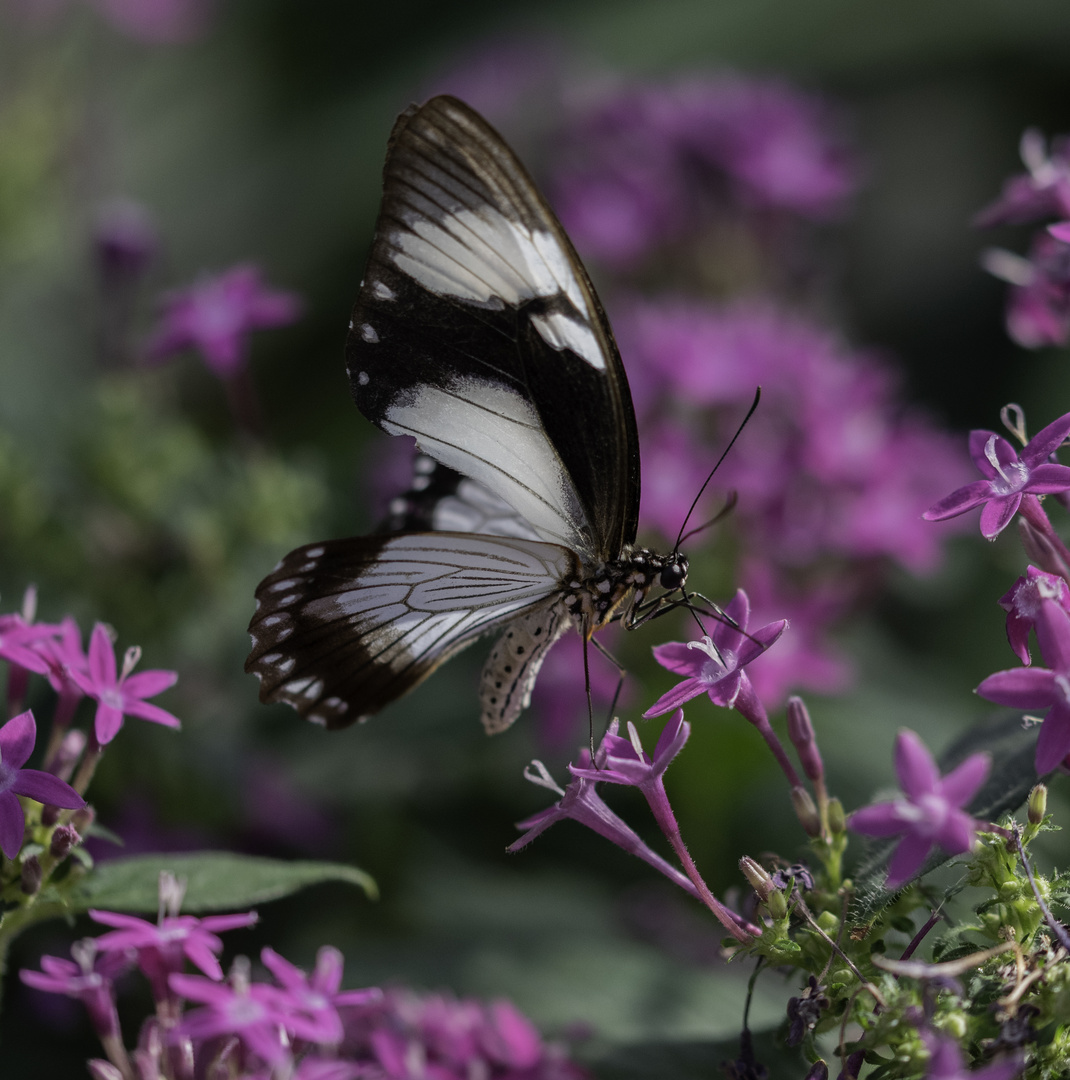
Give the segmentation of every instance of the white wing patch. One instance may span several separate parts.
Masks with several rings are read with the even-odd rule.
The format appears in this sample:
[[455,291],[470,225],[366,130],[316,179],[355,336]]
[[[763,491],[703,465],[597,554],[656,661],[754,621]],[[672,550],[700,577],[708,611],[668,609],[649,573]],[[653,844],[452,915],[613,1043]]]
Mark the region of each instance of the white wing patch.
[[530,524],[540,538],[590,556],[590,531],[582,505],[562,464],[532,406],[523,396],[500,384],[467,377],[457,379],[448,389],[428,384],[404,393],[386,409],[381,427],[390,434],[414,435],[422,452],[480,484],[509,505]]

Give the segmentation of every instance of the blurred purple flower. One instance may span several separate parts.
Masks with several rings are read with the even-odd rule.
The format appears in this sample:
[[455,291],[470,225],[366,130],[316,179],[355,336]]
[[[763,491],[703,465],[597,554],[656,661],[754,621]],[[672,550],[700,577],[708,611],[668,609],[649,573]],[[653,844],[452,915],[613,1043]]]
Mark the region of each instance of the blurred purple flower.
[[263,282],[261,271],[253,265],[239,265],[215,277],[205,276],[188,288],[173,292],[164,298],[164,310],[157,328],[145,347],[146,360],[156,363],[186,349],[194,348],[200,352],[207,366],[220,378],[229,379],[246,366],[249,335],[253,330],[287,325],[299,318],[302,305],[296,294],[268,288]]
[[674,673],[686,676],[684,680],[657,700],[643,715],[647,717],[657,716],[675,709],[702,693],[706,693],[715,705],[732,708],[742,692],[750,686],[744,668],[780,638],[787,626],[784,620],[772,622],[756,630],[749,630],[750,608],[746,593],[741,588],[724,609],[726,620],[718,623],[711,636],[686,643],[670,643],[653,647],[654,656],[661,665]]
[[904,834],[889,863],[886,890],[897,889],[917,873],[934,846],[940,846],[949,856],[965,852],[973,846],[977,824],[961,807],[971,800],[987,776],[991,763],[989,754],[973,754],[943,778],[922,740],[913,732],[905,729],[898,736],[895,752],[895,768],[905,798],[865,807],[850,815],[847,821],[849,829],[866,835],[885,836]]
[[158,251],[159,239],[148,212],[139,203],[123,199],[106,204],[99,213],[93,233],[93,247],[97,265],[105,282],[126,282],[139,277],[147,268]]
[[85,806],[85,800],[70,785],[52,774],[38,770],[22,768],[32,753],[36,739],[36,726],[32,712],[27,710],[0,727],[0,850],[9,859],[14,859],[22,846],[25,829],[25,814],[18,795],[45,804],[67,809],[76,809]]
[[1045,619],[1048,605],[1053,604],[1070,614],[1070,589],[1064,579],[1029,566],[1025,577],[1020,577],[1008,592],[998,602],[1007,612],[1006,632],[1011,647],[1024,665],[1031,665],[1031,658],[1028,645],[1029,631],[1041,620]]
[[115,929],[96,938],[97,949],[108,952],[136,953],[138,966],[150,982],[157,1002],[168,1000],[168,975],[183,970],[186,958],[211,979],[222,980],[223,972],[216,957],[223,950],[223,943],[215,932],[254,925],[257,921],[256,912],[198,917],[190,915],[163,915],[156,924],[129,914],[90,909],[89,914],[97,922]]
[[818,585],[801,594],[779,576],[770,564],[751,561],[744,565],[740,575],[752,604],[752,617],[757,623],[773,613],[785,615],[790,628],[779,641],[776,649],[766,651],[750,662],[747,673],[757,695],[769,708],[776,708],[784,702],[790,692],[808,690],[823,694],[840,694],[852,683],[853,675],[851,664],[827,638],[828,629],[843,613],[847,601],[846,589],[840,584]]
[[121,1035],[116,1009],[113,981],[133,965],[132,955],[119,953],[98,954],[94,939],[86,938],[71,947],[72,960],[42,955],[40,960],[42,972],[21,969],[18,976],[24,984],[43,992],[65,995],[80,1000],[89,1014],[94,1029],[103,1040],[117,1040]]
[[1049,669],[1026,667],[999,672],[989,676],[976,688],[976,693],[987,700],[1010,707],[1032,710],[1046,709],[1037,744],[1035,767],[1040,775],[1055,768],[1070,751],[1070,615],[1055,603],[1045,603],[1039,613],[1040,617],[1036,624],[1042,655]]
[[1045,218],[1070,216],[1070,140],[1065,135],[1053,139],[1049,153],[1043,134],[1036,129],[1030,128],[1025,131],[1020,142],[1021,158],[1028,171],[1010,178],[998,199],[979,213],[974,223],[981,228],[1004,224],[1022,224]]
[[85,694],[98,702],[94,728],[96,740],[102,746],[110,742],[121,728],[126,715],[176,728],[181,726],[178,719],[163,709],[144,700],[162,693],[177,681],[177,673],[160,669],[131,673],[140,656],[140,648],[134,647],[126,651],[122,672],[118,674],[113,645],[107,629],[102,623],[96,623],[91,637],[88,658],[88,672],[83,672],[73,668],[68,669],[69,676]]
[[1002,436],[986,430],[975,430],[970,433],[969,445],[972,459],[985,478],[960,488],[931,506],[923,515],[926,520],[935,521],[957,516],[983,504],[980,523],[982,535],[987,539],[993,540],[1012,520],[1026,494],[1049,494],[1070,490],[1070,467],[1052,463],[1049,459],[1070,432],[1070,412],[1043,428],[1019,452]]
[[676,239],[705,219],[730,195],[742,205],[783,210],[821,220],[839,212],[854,189],[857,173],[828,104],[781,82],[726,75],[717,77],[683,79],[672,85],[633,85],[616,88],[578,115],[561,137],[564,162],[551,182],[554,205],[582,251],[621,265],[631,264],[657,246]]
[[1020,1053],[994,1061],[976,1070],[970,1069],[965,1062],[958,1042],[954,1038],[927,1031],[921,1034],[929,1053],[929,1061],[925,1080],[1012,1080],[1021,1073],[1025,1063]]
[[342,1023],[337,1010],[341,1006],[361,1006],[378,1001],[382,995],[377,988],[340,991],[344,962],[342,955],[336,948],[325,946],[318,951],[316,965],[312,974],[308,975],[270,948],[264,948],[261,953],[262,961],[275,978],[284,992],[291,1009],[300,1014],[308,1021],[308,1030],[316,1029],[319,1033],[314,1041],[323,1044],[335,1045],[341,1042],[344,1034]]
[[987,271],[1010,285],[1007,301],[1006,320],[1008,335],[1025,349],[1065,344],[1070,336],[1070,244],[1046,231],[1034,235],[1027,258],[999,248],[990,249],[982,255],[982,264]]
[[[94,9],[118,30],[130,37],[148,44],[177,43],[190,40],[202,32],[207,22],[211,6],[210,0],[86,0]],[[70,0],[15,0],[14,9],[24,18],[42,21],[54,18],[69,5]]]

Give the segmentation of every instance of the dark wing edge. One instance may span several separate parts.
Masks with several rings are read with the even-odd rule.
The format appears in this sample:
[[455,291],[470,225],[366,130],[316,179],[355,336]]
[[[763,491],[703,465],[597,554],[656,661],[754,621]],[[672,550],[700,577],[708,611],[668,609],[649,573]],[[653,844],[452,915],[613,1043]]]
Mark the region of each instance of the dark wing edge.
[[343,539],[306,545],[289,553],[256,589],[257,608],[248,628],[253,642],[244,670],[259,677],[261,703],[286,702],[310,721],[335,729],[363,720],[414,688],[443,662],[487,632],[522,613],[543,605],[575,567],[568,551],[545,543],[444,533],[404,533]]
[[[365,279],[355,305],[347,348],[347,365],[356,402],[367,417],[381,426],[389,405],[425,377],[447,383],[451,373],[471,374],[509,387],[530,403],[586,510],[596,557],[615,559],[636,534],[639,502],[639,456],[637,428],[627,379],[606,315],[574,247],[522,164],[491,126],[464,103],[444,95],[408,111],[395,124],[384,169],[384,196]],[[463,276],[474,268],[492,283],[506,281],[505,293],[520,280],[532,288],[511,306],[500,301],[492,287],[464,297],[436,287],[433,274],[445,266]],[[398,266],[412,266],[412,259],[399,254],[399,243],[422,244],[429,234],[439,245],[444,237],[454,253],[434,251],[441,262],[420,281]],[[516,251],[516,236],[501,228],[501,222],[520,224],[546,258],[533,270]],[[458,215],[492,214],[492,227],[467,229]],[[531,239],[521,235],[527,254],[532,255]]]

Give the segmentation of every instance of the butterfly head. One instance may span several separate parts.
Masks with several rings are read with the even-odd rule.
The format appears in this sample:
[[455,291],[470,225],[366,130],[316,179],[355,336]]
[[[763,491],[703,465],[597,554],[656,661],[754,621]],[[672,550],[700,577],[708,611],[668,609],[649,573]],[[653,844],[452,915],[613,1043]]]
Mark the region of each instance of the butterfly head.
[[682,589],[686,581],[689,567],[688,559],[678,552],[674,552],[662,568],[659,577],[659,583],[663,589],[672,592]]

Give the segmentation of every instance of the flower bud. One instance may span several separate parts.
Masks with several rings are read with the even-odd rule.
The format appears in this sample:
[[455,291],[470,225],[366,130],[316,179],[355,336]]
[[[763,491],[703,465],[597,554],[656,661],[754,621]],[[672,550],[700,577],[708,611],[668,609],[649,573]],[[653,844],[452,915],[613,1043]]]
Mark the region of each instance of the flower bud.
[[71,826],[82,836],[86,835],[95,817],[95,812],[92,807],[88,805],[75,811],[70,820]]
[[81,838],[76,829],[69,825],[61,825],[54,830],[50,845],[50,854],[59,861],[66,858],[72,849],[80,842]]
[[813,782],[823,779],[823,763],[817,745],[815,735],[808,711],[801,697],[791,696],[787,703],[787,725],[789,738],[796,750],[805,775]]
[[821,835],[821,825],[820,816],[814,803],[808,791],[800,785],[791,789],[791,801],[797,817],[807,835],[811,837],[817,837]]
[[1047,786],[1041,783],[1036,785],[1031,791],[1028,800],[1028,820],[1031,825],[1038,825],[1042,823],[1046,814],[1047,800]]
[[21,863],[21,879],[20,886],[23,893],[27,895],[34,895],[40,890],[43,875],[41,865],[36,855],[31,855]]
[[823,1060],[819,1060],[811,1066],[803,1080],[828,1080],[829,1072],[827,1064]]
[[771,893],[776,890],[771,877],[761,865],[747,855],[739,860],[739,868],[748,881],[752,886],[762,902],[767,902]]
[[833,797],[829,800],[828,809],[828,820],[830,831],[834,834],[842,834],[846,828],[846,822],[845,815],[842,803],[837,797]]
[[68,732],[63,738],[52,760],[48,762],[47,770],[65,781],[69,781],[75,767],[87,744],[87,735],[81,730],[75,729]]

